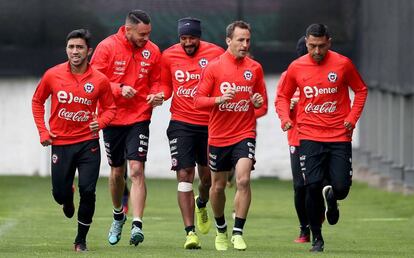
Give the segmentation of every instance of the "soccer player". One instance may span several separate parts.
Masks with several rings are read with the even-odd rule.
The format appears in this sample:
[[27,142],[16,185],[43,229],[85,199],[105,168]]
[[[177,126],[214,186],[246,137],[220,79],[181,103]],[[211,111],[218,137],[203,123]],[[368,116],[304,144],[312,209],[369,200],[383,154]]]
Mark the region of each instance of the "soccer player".
[[[167,132],[170,145],[172,165],[171,169],[176,171],[178,186],[177,197],[185,228],[186,234],[185,249],[197,249],[201,247],[199,239],[195,232],[194,219],[194,208],[197,216],[197,226],[199,231],[204,234],[208,233],[212,223],[208,215],[206,205],[209,199],[209,191],[211,184],[210,170],[207,165],[207,155],[209,110],[195,110],[193,100],[202,71],[210,61],[224,53],[223,49],[211,43],[201,40],[201,22],[194,18],[188,17],[178,20],[178,29],[179,43],[172,46],[163,52],[161,64],[161,86],[164,90],[164,96],[166,100],[174,93],[171,105],[171,120]],[[200,180],[198,188],[200,194],[194,198],[193,185],[196,163]]]
[[[352,154],[351,143],[353,130],[362,112],[367,95],[367,88],[353,64],[348,58],[330,50],[331,40],[327,26],[323,24],[311,24],[306,31],[306,45],[309,53],[297,59],[290,64],[276,101],[277,108],[283,130],[288,130],[292,128],[293,123],[289,115],[291,98],[298,87],[300,92],[296,125],[299,135],[300,142],[299,155],[302,175],[306,186],[306,208],[313,237],[311,252],[321,252],[325,249],[321,229],[322,225],[320,217],[322,198],[324,199],[326,209],[325,213],[328,223],[332,225],[338,223],[339,215],[337,200],[345,199],[349,192],[352,181]],[[349,94],[349,87],[355,94],[352,106]],[[323,180],[330,182],[323,188]]]
[[263,72],[261,65],[247,56],[250,45],[250,25],[243,21],[236,21],[228,25],[226,32],[226,42],[228,46],[226,52],[217,59],[210,62],[204,71],[200,81],[195,99],[195,108],[210,108],[209,133],[209,166],[211,171],[212,183],[210,190],[210,198],[217,228],[215,242],[215,249],[220,250],[228,250],[227,226],[224,215],[225,201],[225,189],[229,171],[235,166],[236,186],[236,192],[234,202],[236,216],[231,239],[234,248],[238,250],[245,250],[247,246],[243,238],[243,230],[251,200],[250,176],[255,160],[256,119],[254,109],[259,108],[263,105],[267,106],[267,98]]
[[121,238],[122,228],[126,220],[122,205],[122,199],[125,183],[124,177],[126,162],[128,160],[131,182],[130,197],[133,218],[130,239],[130,244],[137,245],[145,239],[142,229],[142,219],[144,211],[146,196],[146,189],[144,171],[144,167],[147,156],[149,135],[149,127],[153,106],[162,104],[163,99],[161,94],[156,94],[159,87],[160,69],[159,62],[161,54],[158,47],[149,40],[151,29],[150,16],[142,10],[132,10],[127,15],[125,25],[120,27],[117,33],[106,38],[98,45],[91,61],[92,66],[102,72],[109,78],[117,109],[116,117],[103,132],[108,161],[111,168],[109,180],[109,185],[113,206],[113,221],[108,236],[108,240],[111,245],[117,244]]
[[[38,85],[32,100],[32,106],[33,116],[40,135],[40,143],[44,146],[52,145],[51,167],[52,189],[53,196],[57,203],[63,206],[63,211],[66,217],[72,218],[75,211],[73,200],[74,190],[72,186],[76,170],[78,170],[78,183],[80,198],[78,213],[78,229],[74,244],[75,252],[87,251],[86,239],[92,220],[95,208],[95,193],[101,158],[98,131],[108,125],[115,115],[116,110],[108,79],[101,73],[91,67],[88,63],[88,57],[92,52],[90,45],[90,32],[84,29],[79,29],[68,33],[66,40],[66,50],[68,61],[57,65],[46,71]],[[51,110],[48,130],[45,124],[45,110],[44,103],[51,95]],[[98,117],[96,113],[96,109],[98,100],[101,108]]]

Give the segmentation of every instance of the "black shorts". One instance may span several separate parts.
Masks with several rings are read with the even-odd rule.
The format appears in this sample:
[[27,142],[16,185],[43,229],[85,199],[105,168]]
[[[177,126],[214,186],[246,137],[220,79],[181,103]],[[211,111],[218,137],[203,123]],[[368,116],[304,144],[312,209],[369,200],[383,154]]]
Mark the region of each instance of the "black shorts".
[[171,169],[176,171],[187,168],[195,167],[196,164],[203,166],[207,166],[207,154],[208,132],[208,127],[204,126],[191,124],[179,121],[171,120],[167,131],[167,135],[169,140],[172,166]]
[[96,138],[92,140],[86,141],[74,144],[64,145],[58,145],[52,146],[51,167],[53,194],[58,203],[63,204],[73,198],[72,187],[76,170],[78,170],[78,180],[80,192],[90,192],[95,193],[96,183],[99,176],[99,171],[101,158],[99,142]]
[[229,146],[219,147],[209,145],[209,166],[212,172],[225,171],[230,171],[236,164],[240,158],[248,158],[253,161],[252,170],[254,170],[255,158],[255,146],[256,142],[255,139],[249,138]]
[[111,167],[118,167],[122,166],[125,162],[125,160],[135,160],[145,162],[147,158],[148,147],[149,139],[149,127],[150,121],[143,121],[127,126],[112,126],[106,127],[103,131],[105,146],[108,162]]
[[304,185],[304,180],[301,170],[299,158],[299,150],[298,146],[289,146],[290,154],[290,160],[292,175],[294,188],[303,187]]
[[301,170],[305,181],[305,185],[325,181],[334,186],[339,184],[348,187],[350,187],[352,183],[352,147],[351,142],[320,142],[308,140],[301,140],[299,149]]

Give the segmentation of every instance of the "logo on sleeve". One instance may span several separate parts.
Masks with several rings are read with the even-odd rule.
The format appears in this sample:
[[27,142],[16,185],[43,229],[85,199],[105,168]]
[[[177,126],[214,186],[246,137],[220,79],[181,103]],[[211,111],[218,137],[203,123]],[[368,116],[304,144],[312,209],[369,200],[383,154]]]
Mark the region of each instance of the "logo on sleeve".
[[142,51],[142,55],[145,59],[149,59],[151,54],[149,50],[146,49]]
[[338,75],[334,72],[329,72],[328,74],[328,78],[329,82],[334,83],[337,81]]
[[205,68],[207,66],[208,62],[209,61],[205,58],[201,58],[199,61],[199,64],[201,68]]
[[246,80],[250,81],[251,80],[253,75],[251,71],[250,70],[246,70],[243,75]]
[[84,85],[84,89],[86,93],[90,93],[93,92],[94,88],[94,85],[91,83],[89,82]]

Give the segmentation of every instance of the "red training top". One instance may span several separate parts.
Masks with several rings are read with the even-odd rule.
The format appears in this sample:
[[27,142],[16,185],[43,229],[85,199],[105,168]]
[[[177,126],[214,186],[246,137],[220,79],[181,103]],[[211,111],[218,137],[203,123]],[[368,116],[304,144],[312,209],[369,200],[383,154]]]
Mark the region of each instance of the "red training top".
[[[127,39],[125,35],[125,26],[122,26],[117,33],[108,37],[99,43],[91,59],[91,65],[106,75],[110,81],[112,90],[117,108],[117,113],[110,125],[130,125],[134,123],[151,119],[152,107],[146,100],[148,94],[157,93],[159,89],[160,67],[159,62],[161,55],[158,47],[149,40],[144,47],[136,49]],[[121,85],[127,85],[133,87],[138,93],[132,98],[124,98],[121,94]]]
[[[209,126],[209,144],[220,147],[232,145],[244,139],[256,137],[256,120],[253,103],[250,98],[255,93],[259,93],[263,96],[265,108],[267,111],[267,96],[262,67],[259,63],[248,57],[241,59],[237,59],[227,51],[224,54],[210,63],[203,72],[195,98],[195,108],[212,107],[210,115]],[[236,89],[235,98],[219,105],[215,105],[215,98],[225,92],[230,88]]]
[[96,112],[97,101],[101,106],[102,112],[99,112],[98,121],[100,129],[106,127],[115,116],[116,110],[108,79],[102,73],[92,68],[89,64],[85,73],[81,75],[75,75],[71,73],[69,61],[55,66],[47,70],[37,87],[32,99],[32,110],[34,119],[40,135],[40,143],[50,138],[49,132],[46,127],[44,118],[45,112],[44,104],[47,98],[51,95],[51,113],[49,121],[50,131],[57,136],[52,143],[54,145],[64,145],[78,143],[92,139],[99,138],[98,134],[90,132],[89,124],[93,121],[93,117]]
[[[290,112],[289,107],[291,98],[298,86],[301,94],[298,104],[297,124],[300,140],[304,139],[325,142],[331,142],[352,141],[352,133],[345,128],[344,122],[350,122],[354,127],[362,112],[367,95],[367,88],[353,64],[348,58],[332,51],[328,51],[324,59],[319,63],[315,62],[309,54],[303,56],[292,62],[287,71],[286,77],[277,97],[276,104],[282,127],[288,122],[293,123],[289,117]],[[349,95],[349,87],[354,91],[355,95],[352,107]]]
[[199,110],[195,109],[194,104],[194,96],[197,90],[197,86],[200,79],[202,70],[206,67],[209,62],[224,53],[223,49],[214,44],[203,41],[200,41],[199,48],[193,56],[187,55],[180,44],[176,44],[165,50],[162,55],[161,64],[161,89],[164,93],[164,98],[169,99],[174,91],[174,96],[172,99],[170,111],[172,115],[171,119],[192,124],[208,126],[209,117],[209,109]]

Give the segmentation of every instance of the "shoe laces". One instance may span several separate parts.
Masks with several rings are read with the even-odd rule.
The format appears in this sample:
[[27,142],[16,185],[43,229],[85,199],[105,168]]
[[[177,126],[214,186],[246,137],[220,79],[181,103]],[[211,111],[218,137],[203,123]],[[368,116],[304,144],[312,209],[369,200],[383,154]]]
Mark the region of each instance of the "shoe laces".
[[207,223],[208,219],[208,215],[207,210],[204,209],[201,213],[202,224],[203,223]]

